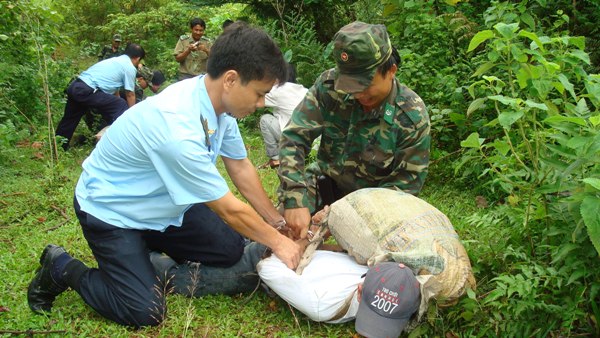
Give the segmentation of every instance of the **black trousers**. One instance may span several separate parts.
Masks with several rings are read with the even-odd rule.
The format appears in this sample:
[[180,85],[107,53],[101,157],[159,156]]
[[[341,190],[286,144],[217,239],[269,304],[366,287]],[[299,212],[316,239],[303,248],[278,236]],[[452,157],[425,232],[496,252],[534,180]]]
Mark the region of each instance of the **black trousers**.
[[56,135],[66,138],[67,142],[63,144],[63,148],[68,149],[68,142],[72,137],[77,126],[86,112],[93,110],[99,113],[108,124],[112,124],[123,112],[129,108],[127,102],[120,97],[92,88],[80,79],[75,79],[69,86],[66,91],[67,95],[67,102],[65,107],[64,114],[56,129]]
[[120,324],[138,327],[159,324],[166,315],[165,291],[149,259],[149,250],[159,250],[179,259],[195,260],[208,265],[231,266],[240,260],[244,250],[244,238],[228,226],[204,204],[196,204],[185,214],[183,227],[169,227],[165,232],[124,229],[108,224],[81,210],[75,197],[74,206],[85,237],[98,263],[98,268],[91,268],[82,273],[78,281],[69,285],[79,293],[84,301],[103,316]]

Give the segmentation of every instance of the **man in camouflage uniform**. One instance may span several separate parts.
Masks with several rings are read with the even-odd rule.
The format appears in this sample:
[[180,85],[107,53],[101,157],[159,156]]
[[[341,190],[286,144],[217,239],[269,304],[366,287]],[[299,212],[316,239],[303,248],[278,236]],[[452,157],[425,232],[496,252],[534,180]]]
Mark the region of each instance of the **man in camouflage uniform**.
[[182,34],[174,50],[174,54],[176,61],[180,63],[179,70],[179,80],[182,80],[206,73],[207,60],[210,53],[211,43],[209,39],[204,37],[204,34],[206,27],[204,20],[197,18],[190,20],[191,36]]
[[98,61],[102,61],[102,60],[122,55],[123,52],[121,48],[120,49],[120,44],[122,40],[120,34],[114,34],[111,45],[105,45],[98,56]]
[[[144,92],[146,88],[150,88],[153,93],[156,94],[165,80],[164,75],[159,71],[153,71],[149,68],[143,65],[138,67],[136,78],[136,82],[134,90],[135,96],[135,103],[139,103],[146,98]],[[122,88],[119,95],[124,98],[125,92]]]
[[[381,187],[401,190],[417,196],[423,185],[428,171],[430,143],[430,120],[422,99],[413,91],[400,83],[395,74],[398,68],[399,56],[391,45],[385,26],[355,22],[341,28],[335,36],[333,54],[337,66],[322,73],[310,89],[305,98],[294,111],[290,122],[283,132],[280,142],[280,201],[285,209],[284,216],[295,237],[304,238],[307,233],[311,214],[323,205],[323,201],[328,204],[355,190],[368,187]],[[315,162],[305,167],[306,156],[310,151],[312,143],[318,136],[322,137]]]

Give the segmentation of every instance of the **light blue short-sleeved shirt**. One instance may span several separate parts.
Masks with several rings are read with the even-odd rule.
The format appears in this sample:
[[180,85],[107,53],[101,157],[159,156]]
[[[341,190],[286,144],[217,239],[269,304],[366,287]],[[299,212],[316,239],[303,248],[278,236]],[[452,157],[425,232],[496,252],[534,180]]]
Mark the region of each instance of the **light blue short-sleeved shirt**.
[[134,91],[136,75],[137,71],[129,56],[125,55],[111,58],[99,62],[93,65],[78,76],[83,81],[92,88],[99,89],[108,94],[113,94],[121,88],[130,91]]
[[[178,82],[166,88],[162,92],[135,105],[118,118],[105,133],[91,154],[83,163],[83,170],[76,187],[76,196],[82,210],[105,222],[121,228],[164,230],[168,225],[180,226],[185,212],[192,204],[213,201],[223,197],[229,190],[226,182],[215,167],[218,155],[234,159],[243,159],[248,156],[235,119],[227,114],[216,115],[206,90],[203,76]],[[201,119],[206,119],[208,143]]]

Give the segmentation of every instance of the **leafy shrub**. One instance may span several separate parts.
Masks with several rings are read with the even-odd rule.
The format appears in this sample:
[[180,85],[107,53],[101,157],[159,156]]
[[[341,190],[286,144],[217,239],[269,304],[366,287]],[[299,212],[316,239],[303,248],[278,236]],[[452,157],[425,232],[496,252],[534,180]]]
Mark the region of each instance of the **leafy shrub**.
[[[488,285],[491,289],[480,305],[495,314],[496,332],[511,332],[516,335],[546,335],[552,331],[567,335],[598,330],[587,324],[598,298],[600,274],[596,264],[600,247],[600,162],[599,105],[600,84],[597,76],[586,73],[591,61],[584,49],[584,38],[561,34],[548,36],[530,31],[529,27],[536,27],[533,16],[523,21],[524,5],[502,4],[489,10],[486,21],[493,28],[476,33],[470,44],[469,51],[481,50],[485,58],[473,75],[478,79],[468,89],[474,99],[467,110],[468,118],[485,121],[486,128],[472,134],[460,144],[467,149],[456,169],[471,168],[471,173],[487,184],[489,190],[504,197],[503,205],[496,209],[512,216],[501,225],[512,231],[491,230],[507,243],[499,266],[492,267],[498,274]],[[530,321],[534,317],[544,325],[546,331],[539,331],[539,325]]]

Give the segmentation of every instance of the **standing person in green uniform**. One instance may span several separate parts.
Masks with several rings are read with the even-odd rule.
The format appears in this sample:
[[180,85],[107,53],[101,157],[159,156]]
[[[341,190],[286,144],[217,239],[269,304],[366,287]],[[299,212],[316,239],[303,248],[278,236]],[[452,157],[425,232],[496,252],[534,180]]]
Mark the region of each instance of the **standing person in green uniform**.
[[190,21],[191,35],[182,35],[179,40],[174,50],[174,54],[176,61],[180,63],[179,70],[179,81],[186,79],[202,74],[206,73],[207,60],[210,53],[211,43],[209,39],[204,36],[206,25],[205,21],[199,18],[195,18]]
[[[413,91],[400,83],[396,76],[400,59],[397,52],[392,46],[385,26],[354,22],[341,28],[333,38],[336,67],[322,73],[293,113],[289,123],[282,133],[279,156],[280,200],[284,208],[284,216],[295,237],[302,238],[306,237],[311,218],[311,213],[353,191],[368,187],[394,188],[417,196],[423,186],[428,170],[430,143],[430,119],[422,99]],[[306,157],[310,151],[312,143],[318,136],[322,137],[315,162],[305,167]]]
[[98,61],[102,61],[102,60],[122,55],[123,51],[120,47],[120,46],[122,39],[120,34],[114,34],[113,37],[111,45],[105,45],[101,51],[98,56]]

